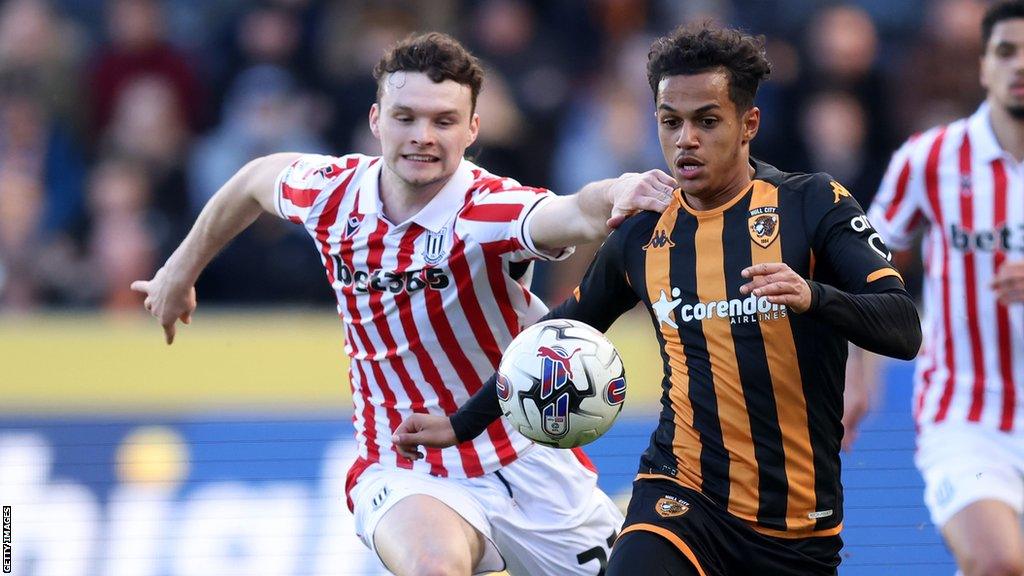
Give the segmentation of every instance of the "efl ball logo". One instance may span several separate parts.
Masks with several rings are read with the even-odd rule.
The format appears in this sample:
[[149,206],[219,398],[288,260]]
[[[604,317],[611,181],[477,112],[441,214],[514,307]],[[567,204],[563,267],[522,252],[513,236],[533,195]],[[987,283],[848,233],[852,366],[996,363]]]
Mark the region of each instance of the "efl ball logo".
[[512,390],[508,378],[503,374],[499,372],[497,376],[496,384],[498,397],[500,401],[508,401],[512,395]]
[[609,382],[606,392],[605,400],[611,405],[618,405],[625,401],[626,385],[625,377],[620,377]]

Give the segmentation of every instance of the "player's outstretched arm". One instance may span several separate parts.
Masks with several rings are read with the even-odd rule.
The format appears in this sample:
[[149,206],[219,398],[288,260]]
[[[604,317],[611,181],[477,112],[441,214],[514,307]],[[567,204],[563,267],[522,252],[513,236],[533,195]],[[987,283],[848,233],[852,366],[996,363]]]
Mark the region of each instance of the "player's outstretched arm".
[[188,325],[196,305],[194,285],[203,269],[227,243],[255,221],[262,211],[274,213],[274,186],[279,173],[301,155],[292,152],[267,156],[251,161],[224,184],[205,206],[186,238],[152,279],[132,282],[131,289],[146,294],[144,306],[160,323],[164,330],[167,344],[173,344],[178,320]]
[[651,170],[642,174],[628,173],[617,178],[590,183],[574,195],[558,197],[538,208],[530,226],[530,235],[535,245],[542,250],[554,250],[582,243],[602,240],[628,216],[643,210],[662,212],[671,204],[676,183],[672,177],[660,170]]

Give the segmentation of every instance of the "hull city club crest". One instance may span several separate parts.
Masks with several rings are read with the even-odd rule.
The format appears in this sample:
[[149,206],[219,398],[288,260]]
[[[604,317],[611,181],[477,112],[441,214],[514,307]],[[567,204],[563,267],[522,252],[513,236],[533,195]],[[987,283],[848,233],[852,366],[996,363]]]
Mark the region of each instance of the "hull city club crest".
[[748,227],[752,241],[763,248],[767,248],[775,241],[779,234],[779,217],[776,206],[765,206],[749,210]]
[[666,496],[659,499],[655,505],[655,510],[658,515],[664,518],[678,517],[688,512],[690,508],[690,504],[684,500],[671,496]]
[[442,228],[439,232],[428,232],[426,237],[422,254],[424,262],[431,265],[436,265],[445,259],[447,255],[446,244],[446,228]]

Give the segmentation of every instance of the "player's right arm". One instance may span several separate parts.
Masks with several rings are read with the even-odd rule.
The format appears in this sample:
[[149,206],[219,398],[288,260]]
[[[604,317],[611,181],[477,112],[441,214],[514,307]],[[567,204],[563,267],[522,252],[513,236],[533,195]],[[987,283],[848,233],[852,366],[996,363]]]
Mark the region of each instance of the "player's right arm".
[[[570,319],[584,322],[603,332],[621,315],[635,306],[639,299],[626,278],[623,250],[628,231],[622,229],[612,234],[596,255],[579,287],[572,295],[541,318],[537,322],[553,319]],[[414,414],[405,419],[395,432],[392,439],[400,455],[414,460],[424,457],[417,447],[446,448],[477,437],[495,420],[501,417],[502,413],[497,394],[497,374],[493,374],[472,397],[451,416],[424,414]]]
[[275,184],[280,173],[302,155],[294,153],[281,153],[260,158],[249,162],[221,187],[204,208],[187,236],[152,279],[132,282],[131,288],[146,295],[144,305],[163,327],[167,344],[173,344],[177,320],[188,324],[196,307],[195,284],[201,272],[217,253],[235,237],[255,221],[262,211],[276,214],[275,201]]

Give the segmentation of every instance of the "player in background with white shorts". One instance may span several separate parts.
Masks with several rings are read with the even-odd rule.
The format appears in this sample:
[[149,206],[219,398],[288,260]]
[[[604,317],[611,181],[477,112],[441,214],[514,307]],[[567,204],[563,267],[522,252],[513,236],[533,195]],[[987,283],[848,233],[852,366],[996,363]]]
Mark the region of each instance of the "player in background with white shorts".
[[382,156],[275,154],[248,163],[210,200],[186,239],[151,280],[133,283],[133,288],[146,294],[145,307],[161,321],[168,344],[174,340],[176,320],[188,324],[196,305],[194,285],[202,269],[224,245],[266,211],[304,226],[313,238],[336,296],[345,331],[360,457],[349,472],[346,490],[359,536],[395,574],[476,574],[507,568],[513,575],[600,574],[623,516],[596,484],[596,474],[583,452],[551,449],[533,444],[499,421],[478,439],[443,450],[433,450],[416,462],[399,456],[390,440],[396,427],[411,413],[452,414],[493,373],[508,342],[547,309],[529,290],[531,260],[565,258],[575,243],[600,240],[629,214],[638,210],[665,210],[675,181],[659,170],[586,185],[578,194],[562,197],[494,175],[464,159],[464,151],[475,139],[480,121],[474,110],[483,75],[478,62],[455,39],[436,33],[411,37],[390,48],[377,66],[378,96],[369,113],[370,128],[381,143]]
[[[1024,2],[1014,1],[990,6],[982,23],[984,51],[981,57],[981,80],[988,97],[974,115],[912,137],[895,153],[868,217],[889,248],[907,250],[919,230],[924,230],[924,348],[917,362],[913,408],[919,435],[915,462],[925,481],[925,503],[965,575],[1024,575],[1024,543],[1020,518],[1024,505],[1024,273]],[[848,395],[866,397],[878,375],[866,374],[869,378],[848,380]],[[847,409],[847,435],[854,433],[862,411]]]

